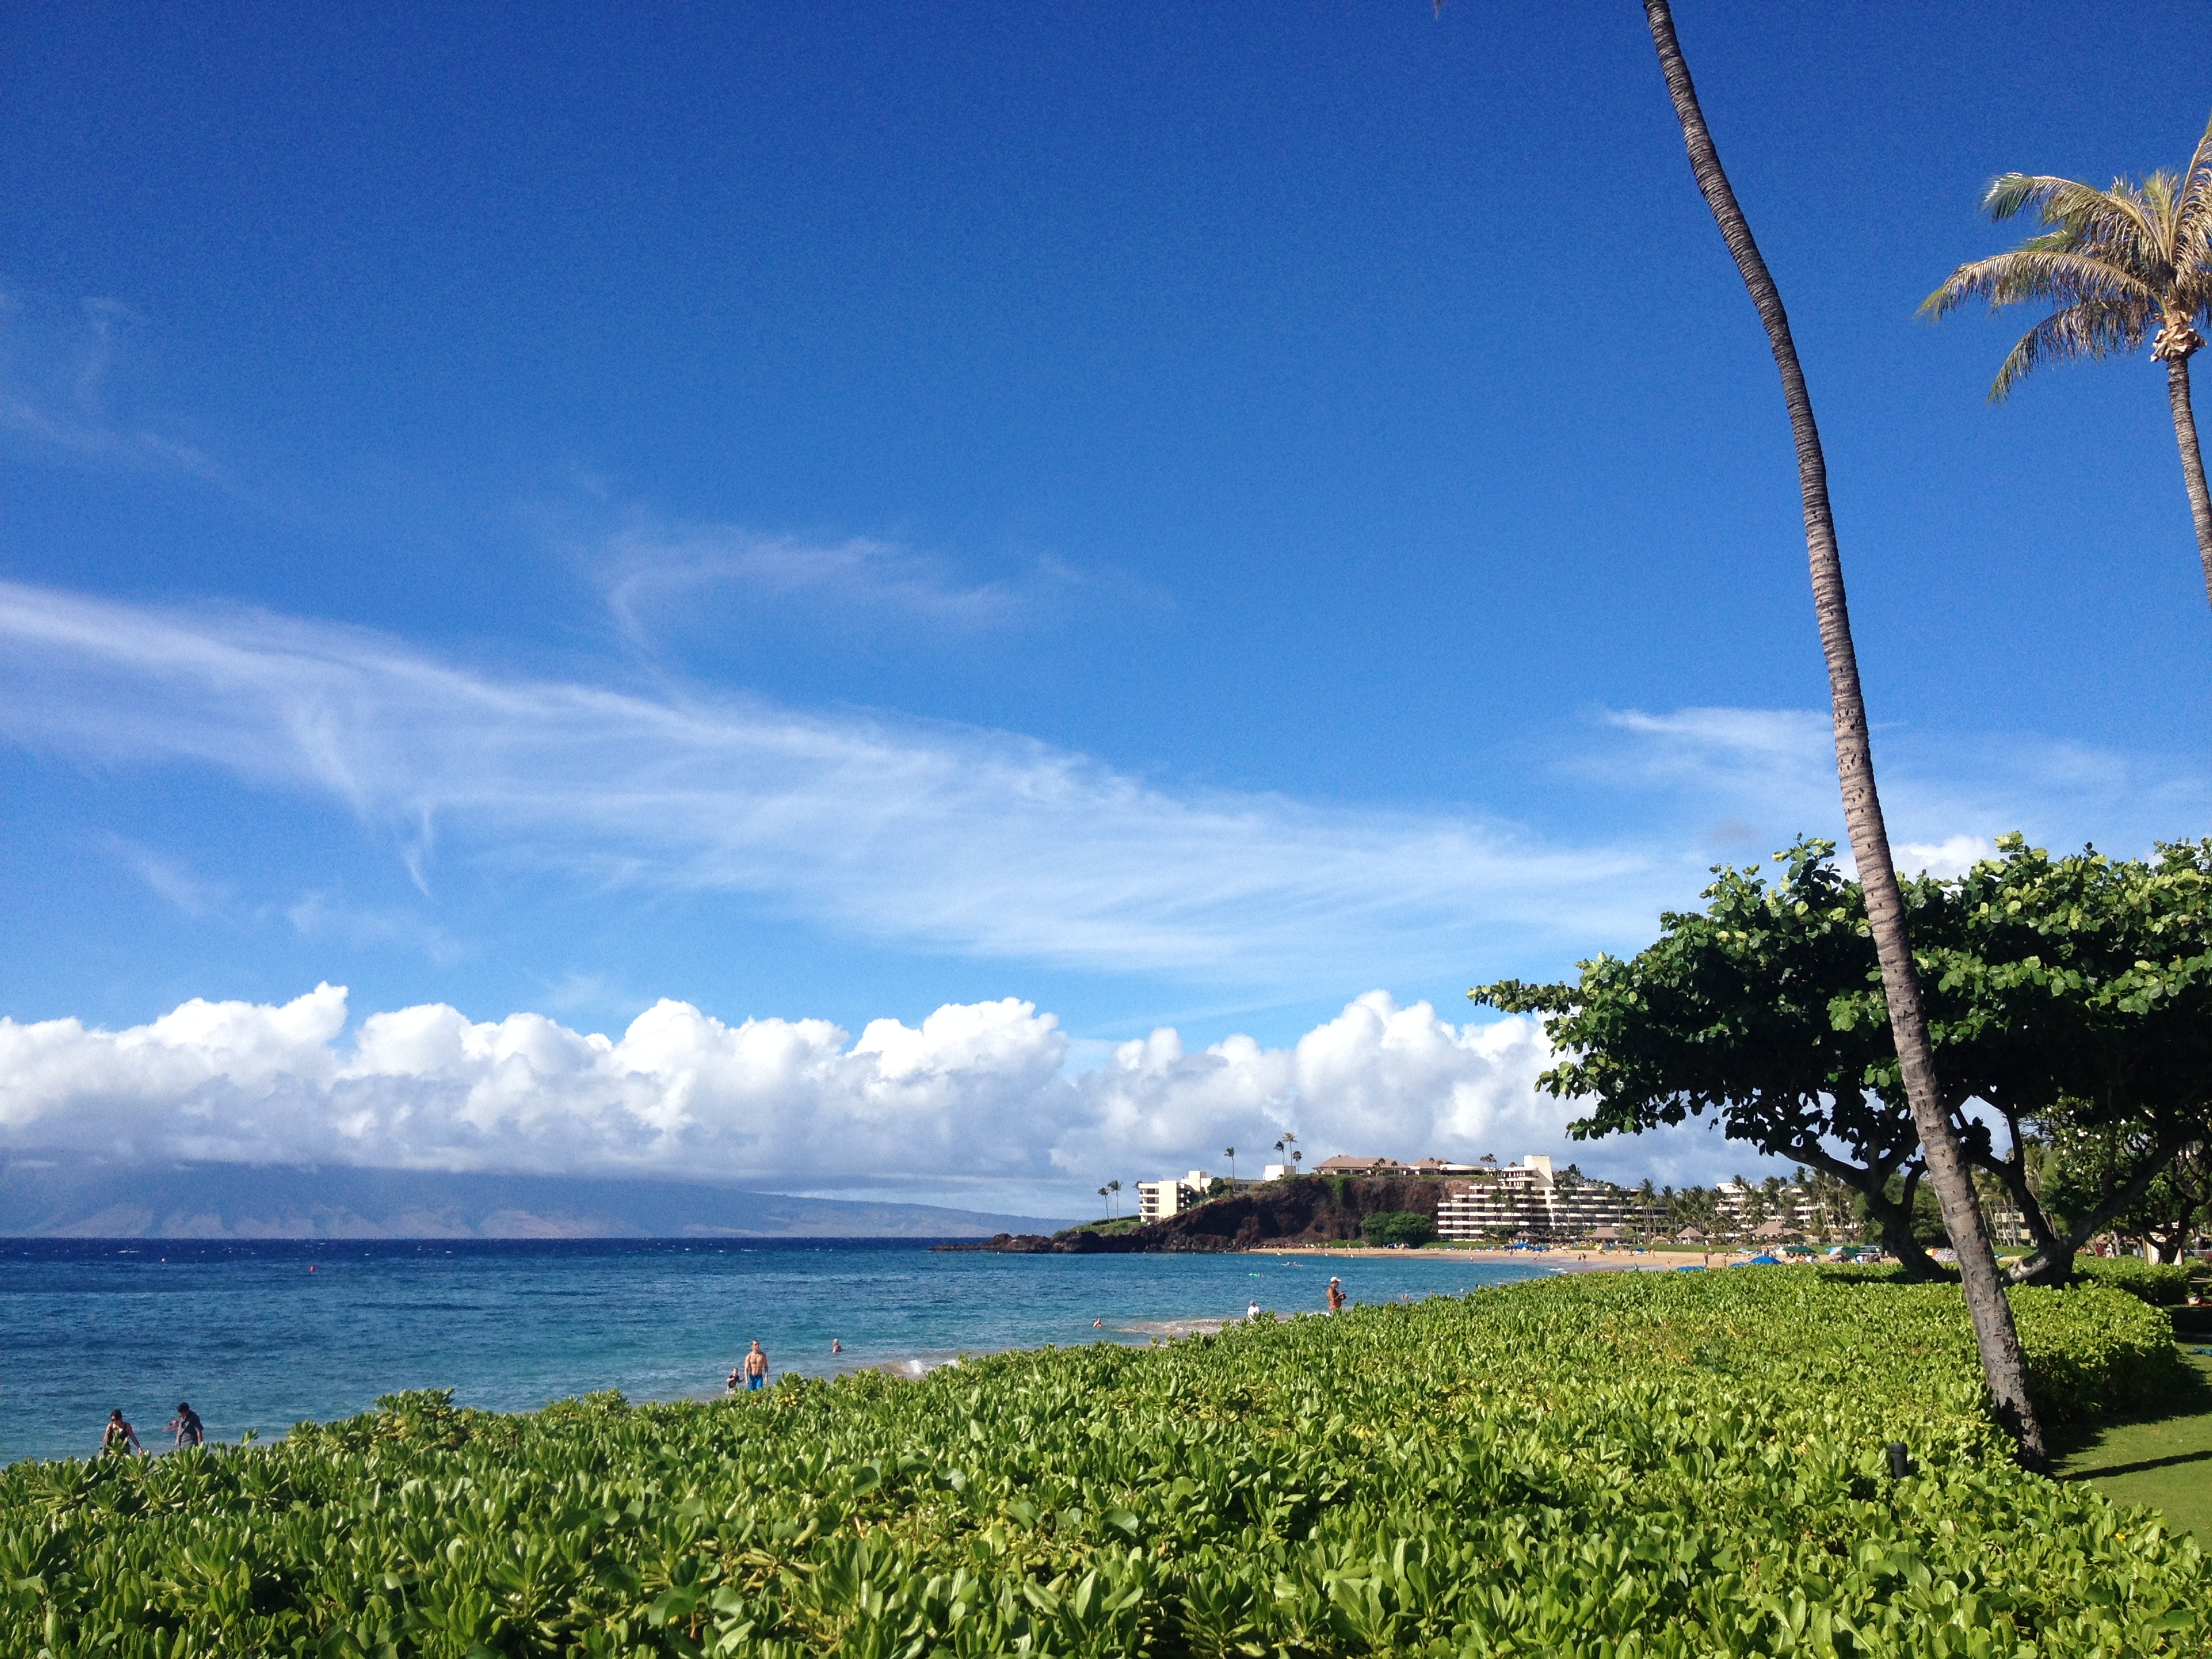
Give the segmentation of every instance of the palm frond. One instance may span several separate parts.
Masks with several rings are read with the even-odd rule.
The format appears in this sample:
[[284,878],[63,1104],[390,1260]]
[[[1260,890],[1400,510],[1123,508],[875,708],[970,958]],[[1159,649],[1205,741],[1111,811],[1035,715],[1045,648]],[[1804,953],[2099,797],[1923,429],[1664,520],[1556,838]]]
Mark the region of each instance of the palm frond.
[[2032,207],[2040,210],[2047,221],[2053,220],[2070,210],[2090,211],[2102,202],[2103,193],[2077,181],[2055,177],[2011,173],[1998,176],[1988,184],[1982,204],[1983,210],[1992,221],[2003,222]]
[[2002,221],[2034,206],[2050,231],[2051,245],[2112,258],[2118,263],[2147,269],[2165,256],[2166,240],[2137,185],[2119,179],[2103,191],[2074,180],[2054,177],[2012,173],[1995,179],[1985,191],[1984,208],[1992,219]]
[[2148,323],[2156,319],[2155,309],[2091,301],[2067,307],[2047,316],[2027,333],[2003,361],[1988,396],[1991,404],[2003,401],[2021,380],[2045,363],[2103,357],[2139,348],[2148,335]]
[[2208,120],[2207,127],[2184,173],[2177,216],[2185,234],[2193,228],[2200,234],[2212,232],[2212,120]]
[[1919,307],[1921,316],[1938,319],[1972,297],[1986,299],[1992,312],[2011,304],[2045,300],[2067,305],[2094,304],[2157,308],[2157,295],[2153,288],[2135,273],[2098,258],[2032,245],[1960,266]]
[[2176,274],[2177,303],[2185,313],[2212,325],[2212,121],[2209,121],[2204,133],[2184,174],[2176,213],[2176,231],[2173,261]]

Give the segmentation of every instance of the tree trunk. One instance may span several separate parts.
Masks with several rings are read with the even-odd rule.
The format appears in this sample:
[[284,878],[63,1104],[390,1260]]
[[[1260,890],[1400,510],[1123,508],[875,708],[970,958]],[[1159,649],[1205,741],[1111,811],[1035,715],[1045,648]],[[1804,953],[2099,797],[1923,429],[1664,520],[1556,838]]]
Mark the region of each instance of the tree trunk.
[[2070,1218],[2063,1236],[2050,1223],[2039,1199],[2031,1194],[2018,1199],[2038,1239],[2038,1248],[2008,1271],[2008,1282],[2061,1285],[2071,1281],[2075,1255],[2094,1237],[2108,1229],[2117,1217],[2133,1205],[2166,1168],[2185,1136],[2173,1132],[2154,1143],[2153,1149],[2119,1186],[2110,1190],[2082,1217]]
[[1781,377],[1796,451],[1815,608],[1831,683],[1838,776],[1846,824],[1881,971],[1896,1050],[1926,1164],[1959,1263],[1993,1407],[1999,1422],[2017,1438],[2020,1462],[2032,1468],[2047,1468],[2047,1455],[2027,1380],[2025,1362],[1985,1226],[1940,1089],[1878,795],[1819,434],[1781,299],[1723,171],[1676,38],[1668,0],[1645,0],[1648,22],[1683,132],[1695,179],[1761,317]]
[[2212,495],[2209,491],[2191,404],[2188,355],[2185,353],[2168,357],[2166,364],[2169,398],[2209,600],[2212,600]]
[[1921,1172],[1916,1171],[1905,1176],[1900,1202],[1888,1200],[1886,1183],[1863,1194],[1871,1218],[1880,1230],[1885,1250],[1897,1261],[1909,1279],[1929,1282],[1943,1276],[1941,1267],[1918,1242],[1913,1230],[1915,1203]]
[[1869,1219],[1879,1231],[1884,1249],[1895,1259],[1909,1279],[1933,1280],[1942,1276],[1939,1265],[1923,1249],[1912,1233],[1912,1207],[1918,1172],[1906,1176],[1902,1204],[1889,1200],[1887,1184],[1901,1160],[1874,1158],[1863,1168],[1833,1155],[1817,1141],[1802,1141],[1784,1149],[1793,1160],[1825,1172],[1859,1195]]

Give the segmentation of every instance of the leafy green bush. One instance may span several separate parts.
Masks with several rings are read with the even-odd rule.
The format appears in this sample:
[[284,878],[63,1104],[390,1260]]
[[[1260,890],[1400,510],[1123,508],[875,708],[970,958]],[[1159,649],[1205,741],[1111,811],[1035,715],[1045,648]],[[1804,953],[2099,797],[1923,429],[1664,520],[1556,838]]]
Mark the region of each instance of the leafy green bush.
[[1359,1229],[1368,1243],[1379,1246],[1404,1245],[1419,1248],[1434,1240],[1437,1231],[1432,1217],[1416,1212],[1393,1211],[1375,1212],[1363,1218]]
[[[2053,1423],[2090,1420],[2114,1411],[2127,1412],[2159,1400],[2185,1383],[2185,1369],[2174,1349],[2170,1316],[2113,1288],[2079,1280],[2065,1291],[2018,1285],[2007,1291],[2028,1358],[2031,1386],[2044,1417]],[[1913,1285],[1894,1265],[1821,1267],[1819,1276],[1836,1284],[1879,1284],[1955,1301],[1960,1294],[1955,1277],[1936,1284]]]
[[2076,1279],[2129,1293],[2155,1307],[2175,1307],[2186,1303],[2191,1271],[2188,1265],[2159,1265],[2132,1257],[2105,1259],[2083,1255],[2075,1257]]
[[[1608,1659],[1725,1655],[2051,1656],[2211,1653],[2212,1572],[2193,1543],[2087,1489],[2021,1474],[1986,1414],[1969,1328],[1954,1288],[1857,1283],[1779,1270],[1563,1275],[1455,1298],[1258,1323],[1150,1351],[1106,1346],[998,1356],[905,1382],[868,1373],[719,1403],[633,1407],[602,1395],[516,1418],[457,1410],[444,1395],[394,1395],[360,1419],[301,1428],[275,1448],[11,1467],[0,1473],[0,1654],[155,1659],[204,1655],[1558,1655]],[[2017,1297],[2024,1338],[2045,1378],[2132,1364],[2155,1315],[2131,1298],[2091,1287]],[[1893,1481],[1882,1452],[1904,1439],[1920,1472]]]

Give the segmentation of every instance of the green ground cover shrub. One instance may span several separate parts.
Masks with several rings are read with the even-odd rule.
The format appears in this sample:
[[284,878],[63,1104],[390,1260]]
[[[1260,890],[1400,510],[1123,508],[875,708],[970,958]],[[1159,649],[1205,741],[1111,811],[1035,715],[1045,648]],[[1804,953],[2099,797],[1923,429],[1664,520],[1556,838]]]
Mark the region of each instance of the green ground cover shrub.
[[2153,1305],[2171,1308],[2186,1302],[2192,1269],[2187,1265],[2153,1264],[2137,1258],[2122,1257],[2106,1259],[2077,1255],[2075,1264],[2077,1279],[2130,1293]]
[[[602,1395],[514,1418],[457,1410],[445,1395],[409,1395],[263,1449],[211,1449],[153,1460],[16,1464],[0,1474],[0,1650],[12,1656],[692,1654],[1428,1655],[2207,1655],[2212,1577],[2195,1546],[2087,1490],[2021,1474],[1983,1408],[1971,1334],[1954,1287],[1856,1283],[1778,1269],[1559,1276],[1454,1298],[1253,1323],[1152,1351],[1103,1346],[986,1358],[907,1383],[872,1373],[713,1404],[631,1407]],[[2036,1374],[2068,1411],[2103,1397],[2096,1378],[2149,1377],[2160,1316],[2136,1299],[2094,1287],[2015,1297]],[[1893,1481],[1882,1450],[1904,1439],[1918,1472]]]

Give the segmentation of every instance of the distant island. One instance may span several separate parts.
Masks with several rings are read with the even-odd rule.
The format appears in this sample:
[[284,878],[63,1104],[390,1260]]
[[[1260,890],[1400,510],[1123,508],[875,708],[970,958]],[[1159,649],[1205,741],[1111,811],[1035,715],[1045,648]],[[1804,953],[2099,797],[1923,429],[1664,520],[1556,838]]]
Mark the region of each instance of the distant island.
[[19,1157],[0,1165],[0,1237],[240,1239],[785,1237],[826,1237],[949,1239],[1063,1227],[1062,1220],[918,1204],[814,1199],[685,1182],[470,1174],[349,1168],[217,1164],[128,1165]]

